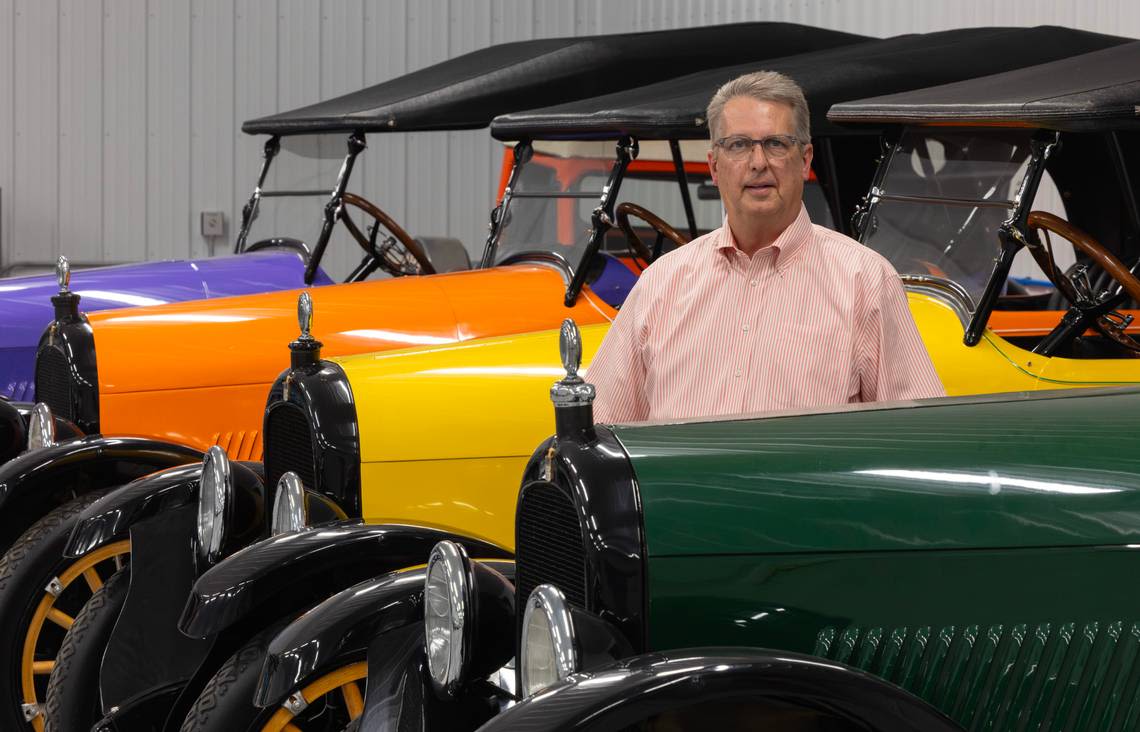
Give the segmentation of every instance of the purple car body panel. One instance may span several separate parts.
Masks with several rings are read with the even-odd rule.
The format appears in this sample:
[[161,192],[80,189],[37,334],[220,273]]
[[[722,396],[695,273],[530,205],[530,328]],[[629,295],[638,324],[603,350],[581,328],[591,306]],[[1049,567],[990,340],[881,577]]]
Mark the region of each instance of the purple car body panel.
[[[81,309],[86,312],[109,309],[256,293],[304,287],[303,275],[306,264],[298,252],[261,251],[206,259],[165,261],[119,265],[73,271],[70,288],[81,296]],[[54,274],[0,279],[0,395],[15,400],[32,400],[35,353],[41,334],[55,316],[51,298],[59,289]],[[313,285],[331,284],[331,280],[319,269]]]

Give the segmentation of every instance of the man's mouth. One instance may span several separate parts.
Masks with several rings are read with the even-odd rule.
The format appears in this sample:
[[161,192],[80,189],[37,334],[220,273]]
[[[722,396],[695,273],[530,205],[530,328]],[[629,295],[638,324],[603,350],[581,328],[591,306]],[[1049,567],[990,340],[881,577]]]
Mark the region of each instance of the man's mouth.
[[750,183],[744,185],[745,189],[754,191],[763,192],[769,189],[775,189],[775,184],[771,182],[766,182],[758,181]]

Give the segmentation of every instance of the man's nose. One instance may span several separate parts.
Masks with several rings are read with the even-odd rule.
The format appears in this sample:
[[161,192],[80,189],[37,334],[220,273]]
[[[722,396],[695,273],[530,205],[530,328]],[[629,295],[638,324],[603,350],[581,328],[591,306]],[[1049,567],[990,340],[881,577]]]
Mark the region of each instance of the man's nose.
[[749,165],[751,169],[762,170],[769,166],[762,144],[753,143],[749,155]]

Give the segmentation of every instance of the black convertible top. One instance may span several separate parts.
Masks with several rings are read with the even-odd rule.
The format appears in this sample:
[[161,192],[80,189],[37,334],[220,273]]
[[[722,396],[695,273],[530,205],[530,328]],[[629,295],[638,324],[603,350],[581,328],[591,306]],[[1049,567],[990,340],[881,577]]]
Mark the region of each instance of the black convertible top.
[[500,44],[469,53],[362,90],[295,110],[245,122],[242,128],[245,133],[286,135],[307,133],[450,130],[486,127],[496,114],[627,89],[739,61],[771,58],[858,42],[867,37],[795,24],[759,22],[675,30],[535,40]]
[[1069,58],[952,84],[844,103],[833,107],[827,116],[834,122],[991,124],[1066,130],[1115,129],[1140,126],[1140,42],[1133,42]]
[[746,63],[702,72],[624,92],[499,116],[492,122],[492,135],[500,139],[611,139],[627,133],[643,139],[690,139],[708,136],[704,113],[710,97],[721,84],[743,73],[763,69],[778,70],[801,84],[812,108],[813,134],[844,134],[843,128],[827,123],[826,111],[834,103],[868,96],[920,88],[1028,66],[1125,43],[1130,39],[1052,26],[1029,28],[974,28],[895,37],[777,59]]

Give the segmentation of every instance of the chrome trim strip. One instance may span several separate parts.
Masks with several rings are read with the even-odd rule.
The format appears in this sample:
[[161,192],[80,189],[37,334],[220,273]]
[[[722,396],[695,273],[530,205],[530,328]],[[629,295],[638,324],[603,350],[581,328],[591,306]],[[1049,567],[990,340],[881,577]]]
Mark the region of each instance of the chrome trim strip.
[[906,290],[931,296],[948,304],[958,317],[964,328],[968,325],[976,306],[968,292],[958,283],[947,279],[926,275],[900,274],[900,278]]

